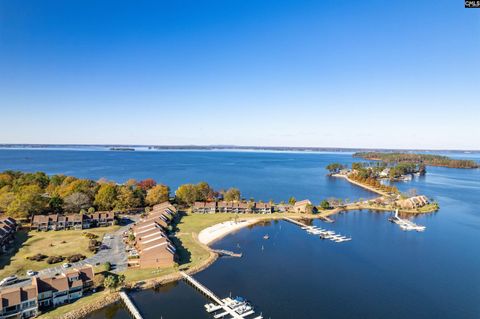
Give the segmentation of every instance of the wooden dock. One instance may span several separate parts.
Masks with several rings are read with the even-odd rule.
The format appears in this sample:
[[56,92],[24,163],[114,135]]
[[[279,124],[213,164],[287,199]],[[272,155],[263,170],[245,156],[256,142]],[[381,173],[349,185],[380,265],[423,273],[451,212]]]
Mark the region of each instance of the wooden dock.
[[125,292],[121,290],[120,295],[121,298],[125,304],[131,315],[134,319],[143,319],[140,313],[136,307]]
[[[228,318],[235,319],[243,319],[247,315],[242,315],[238,314],[235,310],[231,308],[217,296],[210,290],[191,276],[182,271],[180,273],[188,283],[189,283],[200,291],[209,298],[220,306],[221,306],[224,312],[221,317],[228,315],[232,316]],[[261,317],[256,318],[262,318]]]
[[210,249],[214,252],[220,255],[221,256],[239,257],[242,257],[242,253],[235,253],[231,251],[226,250],[222,250]]
[[302,227],[306,227],[309,226],[296,220],[288,217],[284,217],[283,219],[287,221]]

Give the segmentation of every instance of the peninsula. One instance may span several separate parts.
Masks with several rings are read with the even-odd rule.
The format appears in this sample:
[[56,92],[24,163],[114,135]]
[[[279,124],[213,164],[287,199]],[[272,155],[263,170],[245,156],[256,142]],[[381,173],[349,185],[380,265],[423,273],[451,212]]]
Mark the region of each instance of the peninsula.
[[454,168],[465,168],[469,169],[474,168],[479,168],[479,163],[472,160],[453,159],[449,157],[440,155],[410,153],[388,152],[357,152],[352,156],[369,160],[381,161],[388,164],[395,163],[406,163],[421,164],[431,166],[436,166]]

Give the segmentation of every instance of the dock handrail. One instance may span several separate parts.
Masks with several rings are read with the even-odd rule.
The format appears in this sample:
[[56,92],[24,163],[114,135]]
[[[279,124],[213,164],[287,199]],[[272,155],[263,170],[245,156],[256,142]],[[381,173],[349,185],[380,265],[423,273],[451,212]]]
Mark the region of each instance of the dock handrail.
[[122,291],[121,290],[120,295],[121,299],[123,300],[127,308],[134,319],[143,319],[140,313],[136,307],[133,303],[128,296],[126,292]]

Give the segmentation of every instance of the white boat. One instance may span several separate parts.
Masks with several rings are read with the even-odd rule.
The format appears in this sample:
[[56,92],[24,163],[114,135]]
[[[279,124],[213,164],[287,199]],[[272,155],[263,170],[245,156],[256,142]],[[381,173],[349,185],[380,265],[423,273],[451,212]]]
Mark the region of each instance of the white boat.
[[235,307],[235,312],[236,312],[241,315],[246,313],[252,311],[253,308],[249,305],[247,304],[245,304],[240,306],[236,308]]
[[353,239],[351,238],[344,237],[342,238],[340,238],[336,240],[334,241],[338,243],[349,241]]
[[206,303],[205,308],[208,313],[214,312],[220,309],[222,309],[222,306],[216,305],[217,304],[209,303],[211,304],[207,304]]

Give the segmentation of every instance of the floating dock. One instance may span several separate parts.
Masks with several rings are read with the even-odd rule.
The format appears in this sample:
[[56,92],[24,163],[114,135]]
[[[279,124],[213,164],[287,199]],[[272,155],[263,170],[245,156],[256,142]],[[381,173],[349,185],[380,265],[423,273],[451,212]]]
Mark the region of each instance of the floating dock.
[[424,226],[416,224],[411,221],[407,219],[403,219],[398,216],[398,208],[395,212],[394,216],[389,218],[389,222],[390,221],[398,225],[402,230],[407,231],[412,231],[414,230],[418,232],[422,232],[427,228]]
[[[221,299],[217,296],[209,289],[199,282],[196,279],[182,271],[180,273],[185,280],[200,291],[215,303],[205,305],[206,311],[210,313],[214,313],[214,318],[217,319],[227,317],[227,319],[243,319],[251,315],[256,314],[252,307],[240,302],[236,299],[227,298]],[[261,315],[252,319],[264,319]],[[219,314],[215,313],[217,311],[221,311]]]
[[122,291],[120,293],[121,300],[122,299],[125,304],[131,315],[134,319],[143,319],[140,313],[136,307],[133,303],[128,296],[126,292]]
[[210,249],[214,252],[220,255],[221,256],[239,257],[242,257],[242,253],[235,253],[231,251],[225,250]]
[[336,234],[334,231],[325,229],[319,228],[316,226],[310,226],[293,219],[286,217],[283,219],[299,226],[308,233],[311,234],[316,235],[323,239],[328,239],[337,243],[345,242],[347,241],[351,241],[352,239],[351,237],[343,236],[339,234]]

